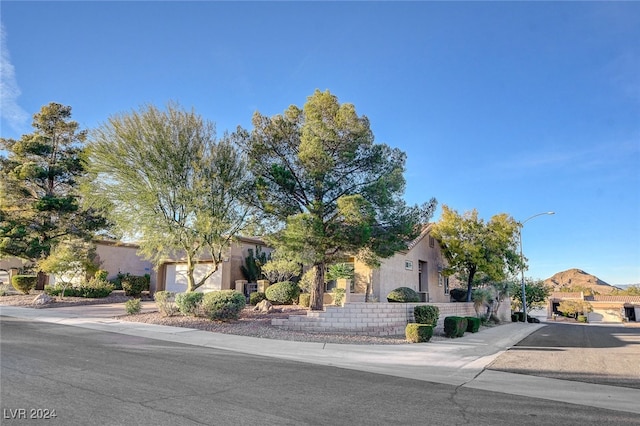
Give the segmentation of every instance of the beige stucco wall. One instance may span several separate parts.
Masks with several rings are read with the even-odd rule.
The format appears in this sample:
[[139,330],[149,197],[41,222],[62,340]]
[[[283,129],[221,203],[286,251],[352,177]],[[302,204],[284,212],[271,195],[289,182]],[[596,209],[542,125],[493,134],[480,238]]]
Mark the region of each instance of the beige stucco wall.
[[138,254],[138,246],[130,244],[123,244],[107,242],[97,242],[96,247],[96,251],[100,265],[100,269],[106,270],[108,273],[107,279],[115,278],[119,272],[142,276],[146,274],[150,274],[152,286],[154,286],[156,281],[156,274],[153,268],[153,264]]
[[[428,233],[424,233],[407,252],[400,252],[382,261],[380,267],[373,271],[369,271],[366,265],[356,263],[356,283],[359,275],[363,277],[371,278],[373,290],[373,296],[382,302],[386,302],[386,296],[394,289],[400,287],[409,287],[419,292],[419,268],[420,262],[424,262],[423,269],[426,267],[428,290],[428,302],[437,303],[450,303],[450,297],[446,289],[445,282],[439,271],[446,264],[439,245],[437,241],[430,238]],[[407,267],[406,262],[410,262],[411,268]]]

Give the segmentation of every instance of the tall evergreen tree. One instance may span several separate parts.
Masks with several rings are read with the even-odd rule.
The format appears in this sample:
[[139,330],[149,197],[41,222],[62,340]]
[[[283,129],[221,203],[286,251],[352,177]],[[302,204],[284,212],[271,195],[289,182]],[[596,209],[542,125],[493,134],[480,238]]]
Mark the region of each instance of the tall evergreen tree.
[[340,104],[333,94],[316,90],[303,107],[291,106],[283,114],[268,117],[255,112],[252,132],[240,129],[236,135],[250,158],[250,165],[255,177],[256,196],[253,200],[266,216],[275,220],[281,226],[275,240],[277,250],[294,255],[295,259],[315,268],[316,274],[311,294],[310,308],[317,311],[323,308],[323,300],[325,266],[350,254],[357,254],[374,264],[378,259],[390,256],[406,245],[407,240],[414,238],[433,212],[435,200],[422,206],[407,206],[402,198],[404,187],[405,153],[384,144],[376,144],[367,117],[358,115],[353,104]]
[[84,207],[79,192],[80,181],[87,174],[81,156],[87,132],[79,129],[78,123],[71,120],[71,107],[50,102],[34,115],[33,133],[24,135],[18,140],[1,138],[0,145],[8,154],[0,156],[0,255],[14,256],[35,262],[47,258],[57,243],[64,239],[88,239],[107,225],[102,215],[94,209]]

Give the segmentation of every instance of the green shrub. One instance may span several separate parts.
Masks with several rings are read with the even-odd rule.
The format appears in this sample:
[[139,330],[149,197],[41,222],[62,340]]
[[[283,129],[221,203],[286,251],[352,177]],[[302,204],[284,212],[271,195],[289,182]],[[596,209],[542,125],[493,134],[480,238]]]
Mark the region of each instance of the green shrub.
[[298,299],[300,293],[300,289],[298,285],[292,282],[288,281],[283,281],[285,282],[276,283],[270,286],[266,289],[265,293],[266,299],[275,304],[291,304]]
[[118,273],[115,278],[111,279],[110,283],[114,285],[116,290],[123,290],[122,285],[122,281],[131,275],[129,273],[125,273],[119,272]]
[[179,311],[184,315],[198,315],[198,310],[204,297],[204,294],[199,292],[188,292],[186,293],[179,293],[175,295],[175,303]]
[[449,317],[445,317],[444,322],[444,331],[446,336],[451,338],[462,337],[466,331],[468,323],[466,318],[455,316],[451,316]]
[[346,291],[342,288],[335,288],[333,291],[333,295],[334,305],[338,305],[338,306],[342,305],[344,300]]
[[238,319],[240,313],[247,303],[244,295],[234,290],[222,290],[220,291],[215,291],[205,294],[201,306],[203,315],[212,320],[227,320]]
[[150,279],[146,276],[142,276],[128,275],[121,281],[122,288],[127,296],[139,297],[143,291],[149,291]]
[[50,296],[71,297],[80,297],[81,293],[79,289],[71,286],[72,285],[62,285],[58,283],[53,285],[45,285],[44,292]]
[[159,291],[154,293],[154,300],[158,309],[162,316],[169,317],[173,315],[178,312],[178,308],[175,302],[175,293],[167,291]]
[[303,307],[307,307],[307,309],[310,305],[310,297],[311,297],[310,293],[302,293],[299,295],[298,304],[299,305]]
[[587,323],[588,321],[588,320],[587,316],[583,315],[578,315],[577,317],[577,321],[581,323]]
[[391,291],[387,296],[387,301],[395,303],[412,303],[419,302],[420,298],[417,292],[411,288],[405,287],[400,287]]
[[44,288],[45,293],[51,296],[70,297],[97,298],[101,298],[108,297],[114,289],[114,285],[107,281],[95,278],[92,278],[90,281],[76,286],[59,284],[47,285]]
[[85,283],[79,286],[74,289],[79,293],[79,297],[90,298],[101,298],[108,297],[116,287],[105,280],[97,278],[92,278],[89,282]]
[[516,313],[512,313],[514,314],[511,314],[511,321],[514,322],[518,322],[519,319],[517,314]]
[[437,323],[439,316],[439,308],[435,306],[429,305],[420,305],[414,307],[414,314],[415,322],[419,324],[429,324],[435,326]]
[[31,290],[35,289],[37,282],[37,275],[14,275],[11,280],[12,286],[17,290],[24,294],[29,294]]
[[450,298],[457,302],[466,302],[467,290],[459,288],[454,288],[450,290]]
[[254,306],[266,299],[266,296],[264,292],[252,292],[249,296],[249,303]]
[[525,322],[524,312],[515,312],[515,314],[517,317],[519,322]]
[[105,281],[107,280],[108,272],[109,271],[103,270],[97,270],[94,276],[94,278],[99,279]]
[[413,343],[428,342],[433,335],[433,326],[429,324],[408,323],[405,329],[406,340]]
[[139,313],[141,310],[141,300],[139,299],[130,299],[125,302],[125,307],[126,313],[130,315]]
[[474,333],[478,332],[481,324],[481,322],[480,318],[474,317],[465,317],[467,321],[467,326],[466,331],[469,332]]

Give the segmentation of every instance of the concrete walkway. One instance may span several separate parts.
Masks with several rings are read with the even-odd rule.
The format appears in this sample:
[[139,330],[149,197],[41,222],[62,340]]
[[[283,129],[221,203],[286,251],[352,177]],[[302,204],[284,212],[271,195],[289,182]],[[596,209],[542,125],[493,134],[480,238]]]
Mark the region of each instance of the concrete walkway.
[[[67,325],[206,347],[322,365],[331,366],[451,385],[538,398],[640,414],[640,390],[636,389],[543,378],[524,375],[485,370],[486,366],[508,349],[542,326],[542,324],[511,323],[483,330],[457,339],[418,344],[394,345],[355,345],[283,341],[223,334],[185,328],[121,321],[111,318],[124,314],[123,304],[108,305],[89,305],[60,308],[34,309],[0,305],[0,315]],[[145,302],[144,310],[153,310],[153,302]]]

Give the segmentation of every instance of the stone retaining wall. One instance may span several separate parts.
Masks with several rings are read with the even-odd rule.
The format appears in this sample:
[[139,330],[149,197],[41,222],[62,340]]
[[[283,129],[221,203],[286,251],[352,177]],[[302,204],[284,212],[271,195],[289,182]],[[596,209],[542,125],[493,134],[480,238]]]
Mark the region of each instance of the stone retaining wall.
[[414,322],[413,310],[416,305],[428,305],[437,306],[440,312],[438,322],[435,331],[439,332],[443,331],[444,318],[448,316],[475,316],[476,314],[473,303],[363,303],[347,303],[344,307],[332,306],[327,306],[324,311],[309,311],[306,316],[298,315],[293,315],[286,319],[272,319],[272,325],[291,330],[315,332],[340,333],[348,333],[377,336],[404,335],[407,323]]

